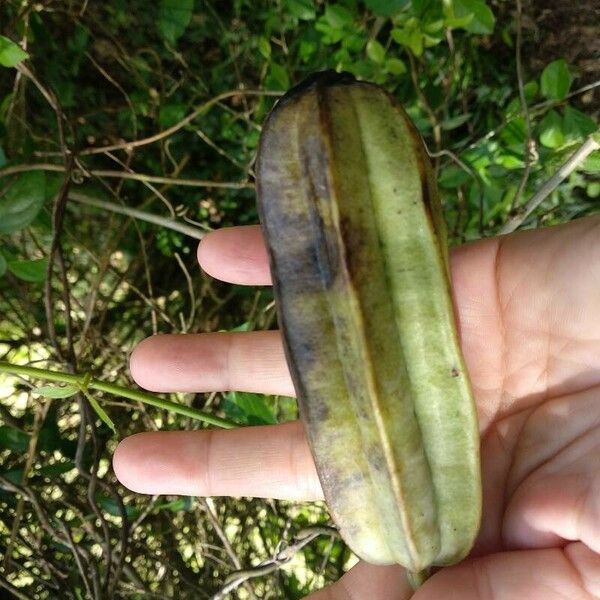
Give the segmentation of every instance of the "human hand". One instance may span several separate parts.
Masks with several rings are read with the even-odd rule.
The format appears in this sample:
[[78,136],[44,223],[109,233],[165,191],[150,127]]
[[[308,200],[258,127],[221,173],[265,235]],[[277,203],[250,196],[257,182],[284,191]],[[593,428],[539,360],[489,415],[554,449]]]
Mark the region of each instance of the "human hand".
[[[469,243],[451,252],[451,268],[461,343],[477,403],[480,427],[483,486],[483,522],[471,556],[456,566],[440,569],[413,595],[402,568],[373,566],[361,561],[333,585],[312,595],[310,599],[444,600],[554,600],[600,598],[600,379],[600,217],[591,217],[560,226]],[[120,443],[113,458],[114,471],[122,484],[139,493],[214,496],[248,496],[300,500],[324,498],[301,422],[282,425],[184,432],[152,432],[133,435]],[[278,331],[153,336],[138,345],[131,356],[130,371],[138,384],[150,390],[191,392],[235,390],[286,395],[294,393]],[[226,228],[208,235],[199,245],[198,260],[206,272],[225,281],[250,285],[270,284],[268,261],[259,226]]]

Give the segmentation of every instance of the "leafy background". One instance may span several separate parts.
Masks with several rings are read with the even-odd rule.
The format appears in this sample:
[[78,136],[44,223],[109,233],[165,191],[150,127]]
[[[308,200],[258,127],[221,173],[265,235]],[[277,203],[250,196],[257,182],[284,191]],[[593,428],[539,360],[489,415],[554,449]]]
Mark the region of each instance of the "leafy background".
[[[162,0],[158,2],[45,0],[41,2],[5,0],[0,10],[0,360],[56,372],[93,373],[94,378],[135,390],[127,371],[127,356],[138,341],[151,334],[275,328],[276,322],[271,291],[223,284],[201,273],[195,261],[196,240],[206,231],[230,225],[256,223],[253,162],[262,122],[278,95],[312,71],[333,68],[379,83],[403,102],[427,143],[437,174],[453,244],[496,234],[513,218],[524,228],[551,225],[598,212],[600,155],[593,153],[526,218],[521,209],[539,187],[597,129],[599,57],[597,15],[592,3],[534,2],[486,2],[482,0],[371,0],[364,2]],[[202,428],[207,424],[163,408],[75,384],[60,387],[43,379],[13,375],[0,378],[0,588],[15,598],[218,598],[229,574],[267,562],[274,568],[233,588],[231,598],[299,598],[336,579],[357,560],[325,526],[331,525],[325,505],[233,498],[146,497],[128,493],[114,478],[109,461],[119,439],[141,430]],[[244,425],[270,424],[298,418],[293,399],[231,392],[170,395],[173,402]],[[308,528],[315,533],[308,543],[297,544],[299,532]]]

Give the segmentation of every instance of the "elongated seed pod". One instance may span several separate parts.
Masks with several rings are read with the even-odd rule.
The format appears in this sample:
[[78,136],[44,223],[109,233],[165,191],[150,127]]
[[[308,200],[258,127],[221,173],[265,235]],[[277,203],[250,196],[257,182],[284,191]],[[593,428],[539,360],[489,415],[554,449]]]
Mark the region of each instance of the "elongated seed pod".
[[352,75],[328,71],[316,74],[288,92],[277,104],[263,126],[257,161],[258,209],[268,249],[279,320],[287,358],[305,426],[328,506],[343,538],[358,556],[374,564],[398,563],[417,574],[432,566],[453,564],[469,554],[480,524],[481,498],[478,427],[474,402],[457,335],[451,295],[446,231],[432,170],[420,136],[401,106],[380,87],[356,81]]

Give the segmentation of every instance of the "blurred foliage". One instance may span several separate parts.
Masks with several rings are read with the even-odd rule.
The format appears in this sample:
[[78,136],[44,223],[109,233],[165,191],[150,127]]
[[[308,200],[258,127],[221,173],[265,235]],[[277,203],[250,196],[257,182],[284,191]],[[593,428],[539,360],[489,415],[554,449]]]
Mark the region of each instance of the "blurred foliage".
[[[262,121],[278,95],[312,71],[333,68],[382,85],[402,102],[422,134],[433,157],[453,244],[494,234],[597,126],[592,83],[562,57],[552,57],[541,72],[531,70],[524,50],[522,90],[518,85],[516,57],[518,30],[523,32],[523,48],[534,50],[532,34],[511,4],[470,0],[263,1],[127,0],[99,2],[4,0],[0,10],[0,359],[63,371],[93,372],[95,377],[130,385],[126,358],[136,343],[150,334],[267,329],[277,326],[270,289],[226,285],[198,272],[195,259],[196,240],[175,229],[90,206],[90,198],[195,226],[199,232],[219,227],[256,223],[253,162]],[[232,551],[245,569],[270,558],[303,527],[330,523],[325,505],[238,499],[151,498],[130,493],[116,482],[109,463],[118,439],[148,429],[198,429],[198,422],[100,393],[93,393],[117,427],[116,437],[82,393],[7,377],[0,379],[0,453],[0,586],[16,598],[204,598],[216,594],[235,567]],[[290,565],[240,587],[231,598],[299,598],[337,578],[356,560],[342,542],[321,536],[298,551]],[[294,400],[242,392],[175,394],[174,399],[249,426],[297,419]],[[530,227],[555,224],[598,211],[600,157],[594,153],[522,225]]]

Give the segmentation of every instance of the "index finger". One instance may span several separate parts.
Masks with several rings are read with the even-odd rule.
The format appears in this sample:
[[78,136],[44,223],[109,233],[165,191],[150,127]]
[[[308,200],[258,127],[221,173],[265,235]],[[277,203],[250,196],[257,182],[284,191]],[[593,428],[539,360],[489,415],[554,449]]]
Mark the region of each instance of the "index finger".
[[205,272],[214,277],[226,282],[247,285],[271,285],[271,276],[269,266],[269,261],[263,236],[259,225],[250,225],[225,228],[211,232],[202,239],[198,247],[197,255],[200,265]]

